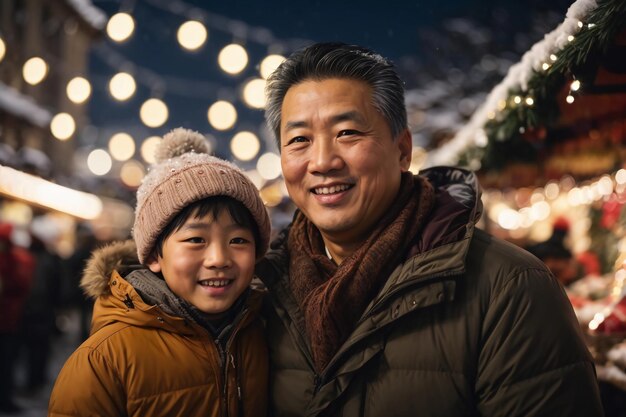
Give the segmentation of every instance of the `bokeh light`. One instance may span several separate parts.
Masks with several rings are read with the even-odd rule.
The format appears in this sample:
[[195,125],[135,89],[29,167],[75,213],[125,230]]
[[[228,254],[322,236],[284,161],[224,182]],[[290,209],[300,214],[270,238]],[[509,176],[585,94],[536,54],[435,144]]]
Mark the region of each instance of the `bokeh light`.
[[123,164],[120,170],[120,178],[124,184],[130,187],[135,188],[141,184],[142,180],[145,175],[145,171],[143,165],[139,162],[134,160],[130,160]]
[[281,165],[280,156],[274,153],[269,152],[260,156],[258,160],[256,165],[258,173],[262,177],[267,180],[273,180],[277,178],[281,175]]
[[248,55],[245,49],[240,44],[229,44],[221,50],[218,56],[218,62],[223,71],[233,75],[241,72],[246,66],[248,62]]
[[207,41],[208,33],[205,27],[201,22],[195,21],[187,21],[180,26],[177,33],[177,38],[180,45],[184,48],[190,51],[194,51],[198,49]]
[[32,57],[26,61],[23,67],[23,77],[25,81],[29,84],[34,85],[38,84],[44,80],[48,72],[48,66],[46,62],[42,58],[38,57]]
[[155,98],[153,98],[148,100],[143,103],[140,109],[140,117],[142,121],[146,126],[155,128],[163,125],[167,121],[169,114],[166,104],[162,101]]
[[102,176],[106,174],[111,170],[112,166],[112,160],[109,154],[105,150],[101,149],[96,149],[89,153],[87,160],[87,165],[90,171],[95,175]]
[[234,106],[230,103],[226,101],[218,101],[209,107],[207,115],[209,123],[217,130],[226,130],[232,128],[236,122],[237,118],[237,112]]
[[258,153],[260,149],[260,143],[258,137],[250,131],[243,131],[236,134],[232,139],[230,145],[231,151],[236,158],[242,161],[248,161],[254,158]]
[[74,133],[76,129],[76,124],[73,118],[70,114],[66,113],[59,113],[52,118],[50,125],[51,132],[53,136],[60,140],[66,140],[70,138]]
[[115,134],[110,138],[108,146],[111,156],[115,159],[119,161],[125,161],[129,159],[134,155],[135,151],[135,143],[133,138],[127,133],[121,132]]
[[141,146],[140,151],[142,157],[146,162],[151,164],[155,163],[155,152],[156,148],[161,142],[162,138],[158,136],[153,136],[146,138],[143,142]]
[[259,109],[264,108],[266,103],[265,88],[266,81],[263,79],[252,79],[244,86],[243,91],[243,98],[245,103],[250,107]]
[[88,80],[82,77],[76,77],[69,81],[66,88],[66,92],[69,99],[76,104],[80,104],[86,101],[90,97],[91,93],[91,86]]
[[135,24],[134,20],[132,16],[126,13],[117,13],[110,18],[107,24],[106,29],[107,35],[113,40],[117,42],[123,42],[127,40],[132,34],[134,32]]
[[269,55],[263,59],[260,65],[260,74],[262,78],[267,79],[271,74],[285,59],[285,57],[275,54],[271,54],[273,55]]
[[129,74],[124,72],[120,72],[113,76],[109,84],[109,90],[111,94],[115,99],[120,101],[124,101],[128,99],[135,93],[136,89],[136,83],[133,77]]

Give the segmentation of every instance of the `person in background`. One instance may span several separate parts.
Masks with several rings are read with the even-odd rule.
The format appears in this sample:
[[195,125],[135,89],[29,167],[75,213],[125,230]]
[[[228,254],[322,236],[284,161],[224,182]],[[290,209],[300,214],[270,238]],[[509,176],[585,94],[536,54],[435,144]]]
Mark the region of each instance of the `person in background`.
[[209,155],[206,140],[199,133],[180,128],[165,135],[157,153],[157,165],[153,166],[138,190],[132,241],[118,243],[97,250],[90,261],[81,282],[83,289],[96,300],[91,335],[68,359],[59,375],[52,392],[49,405],[49,416],[233,416],[262,417],[266,414],[268,361],[264,330],[257,313],[261,305],[261,294],[250,289],[255,263],[267,250],[270,232],[270,220],[255,185],[235,165]]
[[0,223],[0,413],[18,413],[21,409],[13,398],[15,383],[14,366],[18,356],[19,342],[19,332],[22,325],[22,318],[25,301],[30,291],[32,283],[34,270],[34,259],[26,249],[15,246],[12,241],[13,225],[8,223]]
[[289,228],[274,241],[266,259],[257,265],[257,273],[270,291],[265,313],[270,351],[270,404],[274,416],[599,416],[603,415],[593,363],[570,305],[560,284],[541,262],[525,251],[485,233],[474,226],[482,213],[479,185],[473,173],[456,167],[435,167],[414,175],[409,171],[413,142],[407,123],[403,85],[390,61],[364,47],[322,42],[294,53],[268,78],[266,119],[280,149],[282,170],[288,192],[298,209]]
[[62,271],[60,258],[49,246],[47,232],[41,229],[46,228],[45,220],[34,219],[31,226],[29,250],[34,259],[34,269],[32,285],[24,304],[23,321],[21,328],[21,352],[27,369],[25,390],[30,395],[34,395],[45,386],[48,381],[48,365],[51,352],[51,345],[56,327],[55,314],[59,301]]

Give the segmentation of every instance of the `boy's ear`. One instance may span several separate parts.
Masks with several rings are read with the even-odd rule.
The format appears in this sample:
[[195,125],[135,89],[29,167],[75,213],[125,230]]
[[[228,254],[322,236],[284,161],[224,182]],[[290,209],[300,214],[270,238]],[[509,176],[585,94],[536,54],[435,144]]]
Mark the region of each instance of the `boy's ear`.
[[157,256],[153,253],[148,257],[147,261],[146,259],[146,264],[150,270],[154,273],[158,273],[161,272],[161,266]]

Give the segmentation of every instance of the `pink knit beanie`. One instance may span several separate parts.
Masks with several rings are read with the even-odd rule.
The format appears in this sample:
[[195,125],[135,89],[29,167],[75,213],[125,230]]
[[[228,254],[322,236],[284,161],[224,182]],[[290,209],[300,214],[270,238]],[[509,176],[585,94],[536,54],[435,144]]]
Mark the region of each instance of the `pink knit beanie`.
[[200,133],[181,128],[177,128],[166,134],[156,151],[156,162],[150,169],[137,192],[137,202],[133,234],[136,243],[139,260],[143,265],[151,253],[158,237],[167,224],[184,208],[190,204],[208,197],[221,195],[231,197],[242,203],[250,212],[258,227],[261,242],[256,242],[259,250],[256,254],[257,259],[263,256],[268,247],[270,234],[270,219],[256,187],[238,167],[231,163],[208,154],[208,146],[205,138]]

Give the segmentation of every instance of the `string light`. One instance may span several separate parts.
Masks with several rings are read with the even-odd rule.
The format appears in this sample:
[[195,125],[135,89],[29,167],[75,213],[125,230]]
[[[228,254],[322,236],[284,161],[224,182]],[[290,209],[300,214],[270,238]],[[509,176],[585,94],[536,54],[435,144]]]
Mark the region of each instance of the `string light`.
[[542,69],[545,71],[549,69],[550,67],[550,65],[549,64],[544,62],[542,65]]
[[63,141],[68,139],[74,134],[76,127],[75,121],[71,115],[67,113],[59,113],[52,118],[50,125],[51,133],[58,139]]
[[262,78],[267,79],[278,67],[286,58],[281,55],[273,54],[269,55],[263,59],[260,65],[260,74]]
[[5,43],[1,37],[0,38],[0,62],[3,60],[6,53],[6,47]]
[[209,107],[207,117],[210,124],[217,130],[226,130],[232,128],[236,122],[237,118],[237,112],[234,106],[230,103],[226,101],[218,101]]
[[23,67],[23,78],[27,83],[32,85],[36,85],[43,81],[46,76],[48,72],[48,66],[46,62],[42,58],[38,57],[33,57],[26,61]]
[[570,87],[571,91],[578,91],[580,88],[581,84],[579,80],[575,80],[571,83]]
[[567,42],[572,42],[575,38],[573,35],[569,35],[567,39],[569,41]]
[[280,156],[274,153],[269,152],[262,155],[258,160],[256,166],[258,172],[264,179],[269,180],[273,180],[279,177],[281,173],[281,167]]
[[535,105],[534,104],[534,99],[531,97],[527,97],[525,100],[526,105],[531,106]]
[[260,109],[265,107],[266,102],[265,91],[265,87],[266,81],[263,79],[253,79],[245,84],[243,91],[243,98],[245,103],[252,108],[256,108]]
[[575,99],[573,95],[569,94],[566,98],[566,102],[569,104],[573,103],[575,100]]
[[136,89],[136,83],[133,77],[129,74],[124,72],[120,72],[113,76],[109,84],[109,89],[111,94],[115,99],[119,101],[123,101],[127,100],[135,93]]
[[90,97],[91,93],[91,86],[88,80],[82,77],[76,77],[69,81],[66,88],[66,92],[69,99],[73,102],[77,104],[83,103]]
[[142,144],[140,150],[141,155],[144,160],[148,163],[152,164],[156,162],[155,157],[155,151],[157,147],[161,142],[162,138],[158,136],[152,136],[145,139]]
[[123,183],[128,186],[134,188],[138,187],[141,183],[145,173],[143,165],[139,162],[134,160],[130,160],[123,164],[120,170],[120,178]]
[[208,37],[208,33],[206,27],[201,22],[191,20],[182,24],[179,28],[177,34],[177,39],[182,47],[190,51],[195,51],[204,45]]
[[555,54],[551,54],[550,57],[550,58],[554,63],[557,59],[557,56]]
[[110,18],[107,24],[106,29],[107,35],[114,41],[120,43],[125,41],[133,34],[135,26],[134,20],[132,16],[126,13],[117,13]]
[[134,155],[135,151],[135,143],[133,138],[129,134],[122,132],[115,134],[110,138],[108,146],[110,154],[113,158],[119,161],[125,161],[129,159]]
[[169,115],[168,108],[164,102],[155,98],[153,98],[148,100],[143,103],[140,109],[140,117],[142,121],[146,126],[154,128],[162,126],[167,120]]
[[583,28],[584,25],[582,21],[579,21],[578,20],[577,25],[579,28]]
[[258,153],[260,149],[260,142],[256,135],[248,131],[243,131],[236,134],[232,139],[230,143],[230,147],[231,151],[236,158],[242,161],[248,161],[253,159]]
[[245,68],[248,62],[248,55],[245,49],[240,44],[229,44],[221,50],[218,56],[218,63],[223,70],[229,74],[238,74]]
[[96,149],[89,153],[87,160],[87,165],[90,171],[95,175],[102,176],[107,174],[111,170],[112,166],[112,161],[110,155],[104,150],[100,149]]

